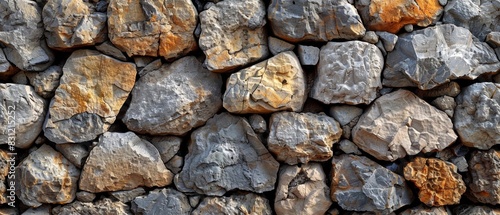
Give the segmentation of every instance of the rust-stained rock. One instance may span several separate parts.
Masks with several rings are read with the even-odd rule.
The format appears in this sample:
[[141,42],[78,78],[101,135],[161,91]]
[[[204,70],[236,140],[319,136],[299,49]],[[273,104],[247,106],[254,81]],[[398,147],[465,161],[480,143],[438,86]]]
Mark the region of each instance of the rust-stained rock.
[[404,176],[407,181],[412,181],[419,190],[419,194],[418,195],[421,202],[429,206],[440,206],[458,204],[460,201],[461,195],[466,191],[466,187],[461,175],[457,173],[457,167],[452,163],[433,158],[426,158],[418,157],[404,167]]
[[497,185],[500,183],[500,175],[497,173],[500,172],[500,152],[492,149],[488,151],[477,151],[473,152],[469,160],[469,170],[471,178],[469,185],[468,183],[469,188],[468,192],[473,200],[480,202],[494,205],[496,204],[500,204],[500,186]]
[[0,151],[0,204],[4,204],[8,202],[7,195],[8,195],[7,188],[8,184],[7,179],[8,174],[11,167],[11,163],[13,159],[12,159],[14,155],[9,155],[7,151],[1,150]]
[[51,141],[57,143],[75,143],[89,141],[108,130],[109,126],[113,124],[120,109],[127,98],[135,83],[136,71],[135,65],[131,63],[126,63],[91,50],[79,50],[72,53],[63,68],[63,74],[60,80],[60,85],[56,90],[55,95],[51,102],[49,113],[44,125],[45,136]]
[[262,196],[252,193],[237,193],[227,197],[205,197],[202,201],[198,206],[192,213],[194,215],[217,214],[232,215],[241,214],[270,215],[272,214],[272,210],[268,200]]

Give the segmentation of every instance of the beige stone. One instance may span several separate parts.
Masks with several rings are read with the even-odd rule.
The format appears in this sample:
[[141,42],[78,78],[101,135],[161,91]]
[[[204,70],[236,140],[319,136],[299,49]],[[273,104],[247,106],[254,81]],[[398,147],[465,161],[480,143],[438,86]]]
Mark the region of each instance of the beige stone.
[[267,199],[259,195],[252,193],[237,193],[227,197],[208,197],[204,198],[202,202],[198,206],[192,213],[194,215],[217,214],[250,214],[267,215],[271,215],[272,213],[271,207]]

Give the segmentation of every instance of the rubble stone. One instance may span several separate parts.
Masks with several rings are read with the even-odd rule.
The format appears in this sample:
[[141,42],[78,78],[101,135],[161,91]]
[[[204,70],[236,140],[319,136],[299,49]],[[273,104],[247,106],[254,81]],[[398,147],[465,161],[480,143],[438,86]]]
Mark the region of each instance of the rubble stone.
[[191,211],[191,207],[188,200],[187,196],[180,192],[174,189],[170,188],[164,189],[159,189],[149,192],[149,194],[145,196],[141,196],[137,197],[132,201],[132,205],[131,210],[136,214],[148,215],[163,214],[189,215]]
[[193,215],[216,214],[239,214],[243,213],[248,214],[272,215],[272,209],[267,199],[263,197],[253,193],[238,193],[232,195],[228,197],[208,197],[204,198],[197,208],[192,212]]

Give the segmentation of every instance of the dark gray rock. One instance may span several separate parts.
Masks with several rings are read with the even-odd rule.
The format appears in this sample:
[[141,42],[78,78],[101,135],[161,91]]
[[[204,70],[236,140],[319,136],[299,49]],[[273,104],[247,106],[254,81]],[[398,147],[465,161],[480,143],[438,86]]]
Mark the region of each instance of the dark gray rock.
[[111,196],[123,203],[127,203],[133,200],[137,197],[142,195],[146,193],[146,192],[143,188],[139,187],[131,190],[127,190],[121,191],[110,192],[110,196]]
[[109,41],[106,41],[94,47],[96,48],[96,49],[104,54],[115,58],[123,61],[127,61],[127,59],[125,55]]
[[70,204],[65,205],[61,207],[57,207],[53,209],[52,214],[63,215],[87,214],[112,215],[132,215],[127,205],[121,202],[117,201],[115,202],[107,198],[93,202],[84,202],[76,201]]
[[277,38],[270,36],[268,38],[268,44],[270,52],[274,55],[276,55],[282,52],[291,51],[292,51],[295,49],[295,45],[292,44]]

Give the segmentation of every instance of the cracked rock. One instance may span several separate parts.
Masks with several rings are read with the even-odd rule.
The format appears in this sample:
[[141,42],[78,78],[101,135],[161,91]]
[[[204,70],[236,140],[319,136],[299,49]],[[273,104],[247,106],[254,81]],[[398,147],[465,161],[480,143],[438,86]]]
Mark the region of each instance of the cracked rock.
[[61,76],[63,75],[62,68],[56,65],[53,65],[48,68],[42,72],[33,73],[29,73],[28,77],[31,85],[33,86],[37,94],[46,99],[52,98],[56,89],[59,85]]
[[227,197],[207,197],[203,199],[203,200],[193,212],[192,215],[219,214],[225,214],[229,215],[236,214],[247,214],[272,215],[272,209],[267,199],[259,195],[252,193],[237,193]]
[[148,195],[136,197],[132,202],[131,210],[136,214],[147,215],[167,214],[184,215],[189,215],[191,211],[191,207],[188,200],[187,196],[180,192],[174,189],[170,188],[164,189],[158,189],[151,191]]
[[384,48],[387,52],[389,52],[393,51],[397,42],[398,38],[398,36],[394,34],[388,32],[382,31],[377,31],[376,33],[379,37],[383,44]]
[[132,215],[127,205],[121,202],[117,201],[113,201],[107,198],[93,202],[83,202],[77,201],[52,210],[52,214],[64,215],[85,214],[113,215]]
[[469,188],[468,192],[471,196],[473,200],[483,203],[495,205],[496,204],[500,204],[500,188],[497,183],[500,183],[500,175],[496,174],[500,171],[500,152],[492,149],[488,151],[477,151],[473,152],[469,161],[469,170],[471,177],[470,183],[468,184]]
[[362,154],[359,150],[358,148],[354,143],[347,139],[344,139],[339,142],[339,147],[344,153],[349,154],[361,155]]
[[461,92],[461,88],[459,84],[456,82],[452,81],[436,87],[429,90],[425,90],[417,89],[416,91],[416,95],[422,98],[430,98],[446,96],[452,97],[456,97]]

